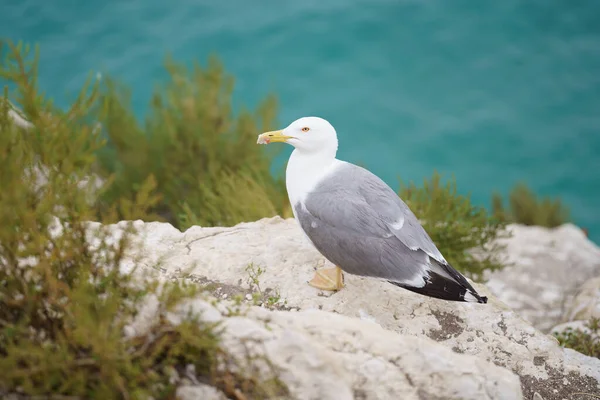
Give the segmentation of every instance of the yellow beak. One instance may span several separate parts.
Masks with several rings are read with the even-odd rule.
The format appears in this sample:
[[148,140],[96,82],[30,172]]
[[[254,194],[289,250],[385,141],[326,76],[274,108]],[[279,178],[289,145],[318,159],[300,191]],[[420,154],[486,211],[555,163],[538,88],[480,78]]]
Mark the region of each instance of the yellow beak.
[[293,137],[289,136],[283,135],[283,130],[277,130],[275,131],[271,131],[260,134],[258,137],[257,143],[260,144],[267,144],[275,142],[284,142]]

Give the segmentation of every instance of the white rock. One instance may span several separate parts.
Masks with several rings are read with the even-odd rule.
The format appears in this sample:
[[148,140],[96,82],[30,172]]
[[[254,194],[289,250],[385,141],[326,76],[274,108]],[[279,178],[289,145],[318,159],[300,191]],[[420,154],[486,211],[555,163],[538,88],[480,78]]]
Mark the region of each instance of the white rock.
[[[24,129],[29,129],[33,128],[33,124],[26,119],[26,117],[22,111],[10,101],[7,101],[8,105],[8,118],[17,126]],[[0,98],[0,106],[4,108],[4,98]]]
[[124,333],[126,337],[132,337],[144,334],[157,320],[157,314],[159,307],[159,303],[158,298],[154,295],[149,295],[145,300],[142,306],[138,311],[137,318],[128,325],[124,327]]
[[567,309],[563,316],[563,321],[568,321],[557,325],[551,329],[551,334],[559,334],[564,333],[569,330],[583,332],[593,336],[594,338],[598,338],[598,333],[591,330],[588,326],[590,318],[600,318],[600,277],[588,281],[582,286],[577,294],[567,307]]
[[[213,281],[230,289],[239,285],[241,291],[249,290],[247,264],[253,263],[265,270],[257,279],[263,291],[269,288],[278,290],[287,307],[302,310],[297,313],[282,312],[273,317],[274,330],[265,330],[257,324],[227,319],[227,325],[236,324],[234,329],[278,349],[272,357],[289,352],[289,335],[302,334],[312,350],[294,356],[303,367],[322,364],[323,380],[316,380],[312,389],[326,397],[330,376],[339,381],[338,396],[345,395],[344,386],[356,396],[364,390],[366,398],[386,398],[387,394],[405,390],[404,398],[417,398],[418,389],[432,387],[440,388],[442,399],[451,396],[471,396],[484,392],[485,398],[503,398],[487,386],[504,381],[499,387],[511,387],[509,376],[482,364],[471,371],[467,365],[490,361],[519,375],[524,396],[530,400],[536,391],[546,400],[569,398],[573,392],[597,393],[600,389],[600,360],[573,356],[559,346],[556,339],[539,331],[491,294],[484,285],[476,285],[481,294],[491,297],[487,305],[443,301],[422,296],[374,279],[345,275],[346,288],[334,294],[321,292],[305,283],[314,275],[314,269],[323,259],[307,242],[294,220],[276,217],[226,228],[192,228],[184,233],[177,233],[167,224],[144,224],[146,246],[141,252],[143,265],[151,266],[161,259],[161,273],[167,278],[179,277],[206,282]],[[555,257],[549,255],[548,232],[542,229],[534,233],[528,229],[516,229],[512,245],[516,259],[541,257],[545,266],[556,269],[561,257],[571,257],[571,272],[563,274],[562,282],[573,278],[571,274],[594,269],[589,266],[596,247],[573,236],[575,228],[567,226],[551,232],[551,237],[563,239]],[[301,374],[295,377],[290,372],[285,381],[300,392],[306,383]],[[538,265],[536,279],[549,279],[558,286],[558,282]],[[466,365],[458,365],[458,355],[445,349],[472,356]],[[394,366],[391,354],[399,354],[402,366]],[[419,361],[428,366],[413,374],[412,369]],[[514,283],[526,292],[527,285],[515,278]],[[477,374],[477,368],[491,371],[484,377]],[[348,337],[353,331],[359,338],[355,344]],[[515,398],[516,394],[511,388],[505,398]],[[294,331],[283,336],[279,328]],[[403,346],[410,349],[407,354],[398,349]],[[410,382],[407,378],[394,367],[409,374]],[[453,376],[449,383],[441,374]],[[528,284],[536,290],[537,281]],[[519,242],[533,244],[529,246],[514,244]],[[567,378],[568,384],[562,385],[563,378]],[[407,335],[420,342],[411,342]],[[441,342],[442,348],[430,339]],[[436,350],[428,353],[428,346]]]
[[181,315],[187,315],[191,313],[198,315],[206,322],[215,323],[222,321],[221,313],[214,307],[204,301],[194,299],[194,300],[184,302],[176,307],[175,312],[169,314],[168,317],[171,323],[178,324],[181,319]]
[[[369,322],[316,310],[310,310],[296,313],[280,312],[262,314],[271,329],[282,334],[279,338],[280,344],[267,353],[268,357],[276,362],[285,372],[282,378],[304,380],[298,387],[303,387],[316,379],[322,379],[321,393],[299,398],[345,399],[359,398],[372,399],[413,399],[441,397],[448,399],[518,399],[522,396],[518,377],[506,370],[476,357],[458,354],[430,339],[397,334]],[[297,377],[297,366],[305,366],[299,369],[308,372],[305,377]],[[318,371],[326,367],[329,371],[326,377]],[[301,333],[310,336],[310,340],[301,339]],[[333,381],[347,386],[332,387]]]
[[[522,399],[519,377],[512,372],[476,357],[456,353],[429,338],[397,334],[374,324],[337,314],[316,310],[298,312],[272,311],[250,306],[243,317],[220,317],[223,324],[222,345],[235,360],[240,372],[257,371],[259,376],[269,378],[275,371],[290,392],[290,399],[341,400],[364,399],[402,399],[411,400],[440,398],[468,400],[503,399]],[[222,394],[215,389],[205,386],[180,387],[177,393],[185,399],[220,399]],[[198,310],[215,309],[206,302]],[[151,315],[145,314],[142,319],[154,319]],[[141,321],[137,321],[138,327],[145,324]],[[188,311],[182,309],[180,317]]]
[[586,321],[593,317],[594,318],[600,318],[600,276],[599,276],[584,283],[568,306],[564,316],[563,321],[571,321],[582,320]]
[[564,314],[574,295],[581,285],[590,279],[600,275],[600,249],[586,237],[582,230],[570,223],[553,229],[535,226],[509,225],[508,229],[514,236],[510,238],[498,240],[498,243],[506,245],[505,260],[512,265],[502,270],[489,273],[487,285],[492,293],[539,329],[546,332],[559,323],[565,321]]
[[182,386],[178,387],[176,392],[176,396],[178,400],[227,400],[226,396],[215,388],[208,385],[198,384],[199,385]]

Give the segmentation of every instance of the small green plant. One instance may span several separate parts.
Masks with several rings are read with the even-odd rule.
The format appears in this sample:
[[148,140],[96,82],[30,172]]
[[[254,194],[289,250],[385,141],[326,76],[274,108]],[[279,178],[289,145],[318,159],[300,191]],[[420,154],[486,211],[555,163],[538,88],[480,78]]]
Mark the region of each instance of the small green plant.
[[245,270],[248,274],[247,282],[251,288],[249,289],[253,291],[252,298],[254,305],[259,305],[261,300],[263,296],[263,293],[260,287],[260,283],[259,278],[265,271],[259,266],[257,266],[251,263],[246,266]]
[[[266,304],[267,308],[272,308],[274,307],[280,302],[281,298],[280,292],[276,289],[273,294],[274,295],[268,295],[266,299]],[[288,302],[284,302],[285,305]]]
[[252,294],[252,298],[254,305],[264,304],[268,308],[273,308],[280,302],[281,298],[279,290],[267,289],[263,291],[260,286],[259,277],[266,271],[253,263],[251,263],[246,266],[245,270],[248,274],[247,282],[253,292]]
[[[418,187],[412,182],[408,185],[401,184],[399,194],[419,219],[436,245],[451,265],[471,278],[478,281],[483,279],[483,273],[487,270],[500,270],[504,265],[497,260],[496,255],[501,246],[492,244],[494,240],[504,235],[503,230],[505,223],[490,216],[484,208],[475,206],[471,203],[469,197],[458,194],[455,181],[452,180],[444,184],[439,173],[435,172],[430,180],[425,180],[422,187]],[[480,250],[486,249],[478,255],[473,254],[472,249]]]
[[525,183],[518,183],[511,191],[509,196],[508,207],[504,207],[502,196],[498,193],[494,193],[492,197],[492,214],[498,219],[507,222],[511,222],[529,225],[534,225],[548,227],[555,227],[560,225],[569,221],[569,210],[560,199],[553,199],[546,197],[539,199]]
[[586,330],[568,328],[563,332],[555,334],[561,345],[561,346],[573,349],[583,354],[593,357],[600,358],[600,318],[591,318],[585,325]]
[[251,290],[255,290],[262,294],[262,291],[260,287],[260,282],[259,277],[264,273],[264,269],[258,266],[253,263],[249,263],[246,267],[245,270],[248,275],[247,282],[250,286]]

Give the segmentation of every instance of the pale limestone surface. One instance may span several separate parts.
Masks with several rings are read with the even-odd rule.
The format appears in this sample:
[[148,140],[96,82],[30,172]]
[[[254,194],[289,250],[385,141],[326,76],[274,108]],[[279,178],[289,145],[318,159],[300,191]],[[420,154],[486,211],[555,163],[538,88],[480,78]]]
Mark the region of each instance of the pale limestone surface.
[[[487,377],[492,380],[488,382],[469,372],[460,372],[464,367],[455,356],[474,356],[469,363],[490,361],[499,366],[505,367],[518,375],[525,398],[531,399],[536,391],[544,400],[570,398],[573,392],[600,393],[600,361],[559,347],[556,339],[539,331],[494,296],[485,285],[475,285],[479,293],[491,297],[487,305],[469,303],[447,302],[418,295],[378,280],[345,274],[346,287],[336,294],[324,293],[307,285],[322,257],[308,243],[294,220],[276,217],[229,228],[206,228],[194,227],[183,233],[168,224],[135,222],[145,234],[139,237],[144,246],[139,264],[145,266],[144,275],[154,272],[165,278],[189,279],[220,288],[212,292],[218,296],[229,297],[250,292],[247,268],[249,262],[265,270],[257,279],[263,292],[269,289],[279,292],[281,308],[304,311],[282,311],[270,314],[275,327],[273,331],[259,329],[262,310],[238,325],[233,331],[249,331],[272,343],[284,342],[273,355],[290,353],[290,357],[298,357],[297,365],[322,371],[321,379],[311,372],[310,387],[322,396],[326,396],[330,377],[336,376],[342,386],[335,390],[337,396],[346,396],[345,385],[354,393],[364,394],[368,399],[385,398],[381,391],[396,390],[406,383],[398,375],[398,369],[411,375],[411,366],[423,357],[438,360],[406,382],[417,391],[444,377],[434,367],[443,368],[444,374],[454,370],[470,382],[459,385],[471,389],[464,396],[486,391],[488,398],[519,398],[511,388],[504,397],[488,389],[501,380],[510,382],[510,378],[498,370]],[[548,242],[537,238],[543,231],[530,235],[525,227],[520,227],[511,241],[534,241],[532,253],[548,256],[536,250],[536,241]],[[361,339],[350,346],[345,338],[351,329],[361,329]],[[301,391],[307,381],[291,375],[286,382]],[[395,351],[400,352],[402,364],[394,366],[391,358]],[[451,398],[454,386],[448,386],[439,398]],[[295,340],[305,344],[293,351],[288,348]],[[425,353],[415,352],[429,347],[435,350]],[[580,241],[575,239],[567,242],[574,246]],[[134,263],[122,265],[128,271]],[[410,342],[410,335],[422,343]],[[371,344],[371,337],[379,337],[375,344]],[[384,385],[376,379],[385,380],[390,380]],[[579,252],[573,247],[571,255]],[[367,363],[371,357],[378,360]],[[402,353],[403,347],[411,350]]]
[[[457,353],[429,338],[398,334],[384,329],[376,323],[317,310],[295,312],[287,311],[275,311],[253,306],[244,309],[240,316],[227,316],[204,300],[198,299],[185,304],[168,317],[175,324],[190,310],[208,321],[219,322],[224,329],[222,340],[223,347],[234,356],[242,370],[259,369],[261,376],[268,376],[274,369],[290,391],[288,398],[305,400],[400,399],[412,400],[429,399],[483,400],[487,399],[510,400],[523,398],[519,378],[516,374],[477,357]],[[216,389],[202,385],[187,384],[179,388],[178,394],[182,400],[202,399],[218,400],[225,398]],[[156,315],[157,301],[149,301],[137,320],[128,327],[129,334],[141,334]],[[217,305],[225,311],[227,301],[223,301]]]
[[568,321],[587,320],[591,318],[600,318],[600,276],[597,277],[586,282],[580,287],[574,298],[570,303],[564,315],[563,321]]
[[600,318],[600,277],[589,280],[583,284],[573,299],[569,303],[563,316],[563,322],[553,327],[550,331],[554,334],[563,333],[568,330],[584,332],[598,338],[598,333],[590,329],[588,325],[591,318]]
[[507,246],[503,254],[505,261],[513,265],[488,275],[487,285],[493,294],[540,330],[547,332],[555,325],[572,319],[566,315],[576,293],[585,282],[600,275],[600,248],[588,239],[581,229],[569,223],[553,229],[535,226],[509,225],[508,229],[513,234],[512,238],[497,241]]
[[203,384],[198,384],[194,385],[190,385],[182,386],[178,387],[176,394],[178,400],[227,400],[227,397],[221,392],[217,389],[211,386]]

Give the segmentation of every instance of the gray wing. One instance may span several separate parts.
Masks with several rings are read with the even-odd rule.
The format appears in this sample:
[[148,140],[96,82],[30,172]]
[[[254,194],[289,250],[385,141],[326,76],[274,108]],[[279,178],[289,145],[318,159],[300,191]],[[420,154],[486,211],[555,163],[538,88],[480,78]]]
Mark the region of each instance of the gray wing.
[[431,267],[430,257],[443,264],[447,263],[433,242],[408,207],[388,185],[375,175],[360,167],[350,164],[344,164],[330,177],[321,182],[306,198],[304,203],[295,205],[295,211],[301,226],[315,247],[329,260],[351,274],[376,277],[421,287]]

